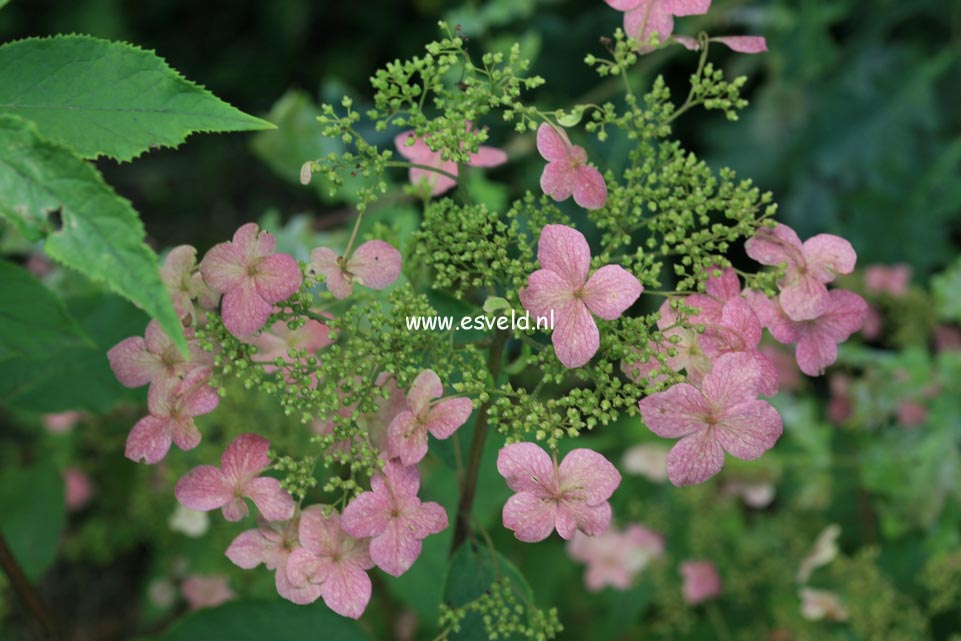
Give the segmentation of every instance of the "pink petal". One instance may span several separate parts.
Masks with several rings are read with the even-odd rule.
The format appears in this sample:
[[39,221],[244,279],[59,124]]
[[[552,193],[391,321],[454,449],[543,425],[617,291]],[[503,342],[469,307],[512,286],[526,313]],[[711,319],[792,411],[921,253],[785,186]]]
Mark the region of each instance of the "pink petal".
[[215,245],[207,252],[200,265],[200,270],[204,283],[213,290],[222,294],[239,286],[247,277],[247,271],[243,256],[232,243],[226,242]]
[[[542,157],[550,163],[556,162],[566,163],[569,159],[571,151],[571,144],[566,132],[562,128],[557,128],[545,122],[540,125],[537,131],[536,142],[538,151]],[[544,189],[545,193],[549,190]]]
[[328,290],[339,300],[351,295],[353,288],[352,282],[346,278],[338,262],[338,255],[330,249],[325,247],[312,249],[310,267],[317,272],[325,276]]
[[557,506],[555,524],[559,535],[566,540],[570,540],[578,530],[590,536],[599,535],[606,531],[610,525],[612,514],[611,505],[606,501],[596,505],[590,505],[580,502],[563,501]]
[[730,268],[726,268],[722,270],[720,277],[710,277],[706,284],[706,290],[707,294],[722,302],[724,302],[741,295],[741,284],[738,276],[734,269]]
[[508,487],[517,492],[528,492],[545,497],[553,495],[555,488],[554,469],[552,460],[545,450],[534,443],[523,442],[505,445],[498,453],[497,470],[504,477]]
[[391,519],[382,533],[371,540],[370,545],[370,554],[371,558],[377,566],[392,576],[399,576],[408,570],[421,553],[422,543],[405,526],[401,519]]
[[488,146],[480,146],[477,153],[471,155],[469,165],[477,167],[495,167],[503,164],[507,162],[508,156],[503,150]]
[[782,286],[779,298],[780,305],[786,315],[793,320],[799,321],[815,319],[825,313],[830,305],[830,301],[826,287],[811,273],[807,273]]
[[196,467],[180,478],[175,487],[175,496],[180,503],[191,510],[200,511],[207,511],[219,508],[223,506],[233,499],[233,486],[228,483],[220,469],[209,464]]
[[576,169],[575,174],[573,194],[575,202],[586,209],[593,210],[601,208],[606,204],[608,194],[606,184],[602,175],[595,167],[583,166]]
[[222,508],[221,512],[226,521],[237,522],[249,515],[249,509],[243,498],[237,497],[232,497]]
[[399,276],[402,265],[401,253],[388,243],[378,240],[373,240],[364,243],[354,252],[347,264],[348,270],[353,274],[356,281],[372,289],[382,289],[393,283]]
[[643,398],[638,404],[645,426],[659,436],[667,438],[678,438],[700,431],[706,427],[704,418],[709,409],[701,392],[687,382],[674,385],[666,390]]
[[711,0],[660,0],[660,5],[663,11],[667,12],[675,16],[680,16],[701,15],[707,13],[711,5]]
[[817,332],[825,334],[837,342],[843,342],[862,327],[867,315],[868,305],[860,296],[846,290],[836,289],[829,292],[831,303],[828,313],[814,321],[814,327]]
[[782,434],[782,420],[777,411],[767,401],[753,400],[734,407],[725,412],[721,421],[715,426],[714,433],[719,444],[729,453],[738,458],[745,460],[754,460],[772,447]]
[[711,38],[711,41],[718,42],[727,46],[734,51],[749,54],[756,54],[768,51],[765,38],[757,36],[729,36],[727,37],[721,37]]
[[263,300],[269,303],[277,303],[285,300],[298,291],[302,282],[302,276],[297,260],[286,254],[274,254],[261,259],[257,267],[256,274],[253,279],[256,284],[257,292]]
[[574,168],[568,163],[564,161],[556,161],[547,163],[544,168],[540,180],[540,184],[542,191],[553,199],[558,202],[564,201],[572,195],[577,174]]
[[809,270],[819,280],[824,283],[832,282],[839,275],[844,275],[852,273],[855,267],[857,258],[856,253],[849,241],[843,238],[829,234],[819,234],[808,239],[803,245],[803,249]]
[[681,563],[680,571],[684,579],[683,588],[684,599],[688,604],[695,605],[719,595],[721,590],[721,581],[713,563],[707,562],[689,562]]
[[109,350],[107,354],[110,365],[119,382],[127,387],[134,388],[148,384],[156,377],[162,375],[165,370],[163,363],[153,354],[147,351],[144,339],[140,337],[131,337],[122,341]]
[[717,474],[722,469],[724,461],[724,451],[710,430],[706,429],[686,436],[676,443],[667,456],[668,476],[671,483],[678,487],[696,484],[703,482]]
[[649,42],[655,32],[658,36],[658,40],[662,43],[672,36],[674,23],[673,16],[661,7],[661,1],[653,0],[650,4],[641,6],[635,10],[625,13],[624,20],[624,30],[628,36],[637,40],[641,43],[640,51],[650,51]]
[[587,241],[582,233],[565,225],[550,224],[542,228],[538,242],[538,259],[542,268],[556,273],[562,277],[573,289],[581,286],[586,282],[590,268],[591,253]]
[[[432,160],[436,154],[427,145],[423,138],[417,137],[412,129],[395,136],[394,143],[400,154],[412,162],[421,163]],[[411,138],[414,144],[408,144]]]
[[170,421],[170,433],[173,443],[182,450],[187,451],[196,447],[201,442],[201,436],[192,418],[188,417],[180,417]]
[[473,410],[473,404],[471,400],[466,398],[452,398],[443,401],[431,408],[426,419],[427,430],[438,439],[445,439],[449,437],[468,420]]
[[225,327],[233,335],[240,338],[252,335],[264,326],[274,306],[259,295],[254,279],[246,278],[241,285],[226,292],[222,300],[222,315]]
[[289,493],[282,488],[279,480],[271,477],[259,477],[249,480],[243,487],[244,494],[252,499],[263,518],[269,521],[281,521],[289,519],[293,516],[295,505],[293,499]]
[[164,264],[160,269],[161,278],[168,287],[179,286],[182,280],[188,276],[196,264],[196,248],[190,245],[180,245],[170,250],[166,256]]
[[432,370],[428,369],[421,372],[412,383],[407,395],[407,402],[412,412],[418,416],[425,416],[432,400],[443,396],[443,387],[438,375]]
[[195,370],[185,378],[181,385],[183,395],[180,405],[181,411],[190,416],[198,416],[206,414],[214,410],[219,404],[220,396],[207,382],[206,373],[202,370]]
[[645,3],[657,0],[605,0],[606,3],[613,8],[619,11],[626,12],[635,9]]
[[265,536],[260,529],[251,529],[243,532],[236,536],[227,549],[225,553],[229,560],[239,567],[245,569],[252,569],[263,563],[269,565],[274,556],[273,549],[276,544]]
[[399,413],[391,422],[387,432],[387,452],[391,458],[398,458],[404,466],[414,465],[426,456],[428,449],[428,442],[427,431],[424,425],[409,411]]
[[289,580],[285,563],[277,567],[275,574],[275,584],[278,594],[284,598],[298,605],[305,605],[315,602],[321,595],[323,586],[309,582],[302,585],[295,585]]
[[776,266],[786,262],[789,268],[797,268],[803,264],[803,246],[795,231],[788,226],[778,223],[773,229],[763,228],[757,230],[754,236],[745,242],[745,250],[749,257],[764,265]]
[[674,34],[671,39],[683,46],[687,49],[693,51],[698,51],[700,48],[700,43],[696,38],[688,36]]
[[299,539],[302,546],[313,553],[323,555],[332,555],[338,553],[344,534],[341,528],[341,515],[335,511],[329,516],[325,516],[325,507],[318,505],[312,505],[302,511],[299,524]]
[[527,287],[521,289],[519,293],[520,300],[526,309],[536,318],[549,318],[552,311],[560,310],[573,299],[574,289],[566,279],[556,272],[546,269],[534,271],[529,277]]
[[415,466],[406,466],[390,461],[384,466],[383,475],[376,475],[372,480],[372,489],[376,492],[389,492],[396,502],[402,502],[407,499],[415,498],[418,492],[420,484],[420,474]]
[[638,298],[643,291],[643,287],[636,277],[622,267],[615,265],[607,265],[596,271],[585,284],[582,295],[582,299],[592,313],[606,320],[614,320],[621,316]]
[[266,439],[256,434],[246,433],[235,438],[225,449],[221,457],[221,468],[225,477],[233,484],[256,475],[270,465],[270,459],[268,455],[270,444]]
[[384,496],[371,492],[364,492],[351,500],[344,510],[341,521],[341,526],[347,534],[355,538],[365,538],[379,535],[386,529],[389,521],[391,508]]
[[292,551],[287,561],[285,569],[288,580],[293,586],[303,586],[310,582],[320,584],[326,579],[332,564],[327,560],[302,547]]
[[237,230],[232,238],[232,242],[245,258],[245,262],[249,263],[251,258],[263,257],[274,253],[276,246],[276,242],[274,236],[268,232],[260,230],[256,223],[246,223]]
[[752,354],[743,352],[736,352],[723,355],[716,360],[710,373],[705,376],[701,386],[701,390],[705,398],[717,408],[728,408],[756,398],[762,386],[761,371],[757,361]]
[[574,498],[589,505],[596,505],[607,500],[621,483],[621,476],[615,467],[602,455],[592,450],[584,448],[577,448],[568,453],[559,466],[558,471],[561,492],[570,500]]
[[587,363],[598,350],[600,343],[598,329],[586,305],[581,300],[572,300],[556,313],[556,325],[552,335],[552,343],[559,361],[566,367],[571,368],[581,367]]
[[128,436],[125,448],[125,456],[129,459],[136,462],[142,460],[149,464],[157,463],[165,457],[171,445],[171,420],[167,418],[148,415],[135,424]]
[[406,520],[405,528],[410,531],[412,535],[419,539],[422,539],[429,535],[438,533],[447,528],[449,523],[446,511],[441,505],[435,502],[428,502],[420,505],[419,508],[408,514]]
[[521,492],[510,497],[504,506],[502,514],[504,526],[514,532],[517,539],[526,542],[539,542],[549,537],[555,526],[557,511],[557,505],[553,500],[542,499],[528,492]]
[[363,614],[370,600],[372,589],[372,583],[366,572],[344,563],[335,563],[332,570],[321,585],[321,595],[328,607],[341,616],[357,619]]

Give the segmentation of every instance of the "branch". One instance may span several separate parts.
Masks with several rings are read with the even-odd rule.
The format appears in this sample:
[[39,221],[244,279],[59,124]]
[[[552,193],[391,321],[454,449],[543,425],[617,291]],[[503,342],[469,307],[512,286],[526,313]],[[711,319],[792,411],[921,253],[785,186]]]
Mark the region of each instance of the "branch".
[[1,533],[0,536],[0,567],[2,567],[19,599],[24,607],[40,626],[46,639],[56,640],[60,638],[57,627],[51,615],[47,610],[41,597],[25,576],[19,564],[13,555]]

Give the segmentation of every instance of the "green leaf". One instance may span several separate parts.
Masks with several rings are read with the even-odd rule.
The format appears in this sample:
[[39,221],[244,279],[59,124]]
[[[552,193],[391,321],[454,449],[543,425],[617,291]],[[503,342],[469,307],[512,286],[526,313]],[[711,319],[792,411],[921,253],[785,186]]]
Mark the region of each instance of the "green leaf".
[[65,521],[64,482],[56,466],[51,463],[45,463],[27,468],[9,468],[0,472],[0,513],[3,517],[0,521],[0,529],[12,552],[29,580],[36,581],[55,559],[60,537]]
[[86,343],[89,347],[94,345],[67,312],[62,302],[46,287],[25,269],[0,259],[0,300],[4,301],[0,313],[0,360],[21,356],[31,357],[40,354],[56,353],[64,348]]
[[262,641],[303,641],[307,639],[327,639],[339,641],[372,641],[356,622],[344,618],[334,613],[321,603],[303,606],[279,600],[275,601],[235,601],[216,608],[201,610],[182,619],[164,634],[156,637],[156,641]]
[[246,114],[219,99],[205,89],[185,79],[156,54],[128,44],[78,35],[62,35],[49,38],[32,38],[9,43],[0,48],[0,113],[18,115],[36,123],[43,135],[59,142],[88,159],[104,155],[126,162],[152,147],[176,147],[191,133],[263,130],[273,128],[270,123]]
[[[105,183],[97,170],[64,148],[41,138],[33,125],[17,117],[0,115],[0,215],[10,220],[30,240],[45,238],[45,250],[52,258],[107,286],[145,310],[184,351],[186,346],[180,322],[160,278],[156,255],[144,242],[145,233],[142,223],[128,201],[121,198]],[[48,216],[58,210],[62,219],[62,228],[58,230]]]

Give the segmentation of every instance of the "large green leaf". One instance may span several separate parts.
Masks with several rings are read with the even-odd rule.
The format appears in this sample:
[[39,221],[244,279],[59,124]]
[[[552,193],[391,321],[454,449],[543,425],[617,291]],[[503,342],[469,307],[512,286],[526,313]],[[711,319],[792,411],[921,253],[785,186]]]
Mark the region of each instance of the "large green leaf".
[[123,43],[76,35],[19,40],[0,47],[0,113],[15,114],[34,122],[45,136],[61,143],[87,158],[106,155],[126,162],[152,147],[180,145],[190,133],[262,130],[273,128],[270,123],[246,114],[219,99],[205,89],[185,79],[154,53]]
[[[159,276],[156,254],[144,243],[145,232],[142,223],[128,201],[119,197],[104,181],[96,169],[63,147],[42,138],[33,125],[18,117],[0,115],[0,215],[10,220],[30,240],[45,238],[45,250],[51,257],[112,289],[144,309],[182,348],[186,348],[181,325]],[[62,223],[60,230],[51,218],[52,212],[59,212]]]
[[56,295],[24,269],[11,263],[0,260],[0,340],[0,360],[21,356],[31,357],[42,354],[54,353],[64,348],[84,344],[94,346],[70,315]]
[[32,581],[36,581],[54,560],[65,518],[64,482],[56,467],[50,462],[27,468],[6,468],[0,475],[0,530],[25,574]]
[[338,616],[321,603],[302,606],[280,600],[276,601],[249,601],[232,602],[216,608],[202,610],[183,619],[161,636],[156,637],[156,641],[263,641],[303,641],[307,639],[327,639],[339,641],[371,641],[369,637],[356,622]]

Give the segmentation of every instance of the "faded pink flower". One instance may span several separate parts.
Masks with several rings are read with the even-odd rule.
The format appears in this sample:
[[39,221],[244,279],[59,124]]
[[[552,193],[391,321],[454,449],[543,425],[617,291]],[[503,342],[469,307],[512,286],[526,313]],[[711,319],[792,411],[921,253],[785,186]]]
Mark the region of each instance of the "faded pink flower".
[[850,390],[851,384],[851,380],[849,376],[843,373],[835,373],[830,375],[828,380],[829,386],[829,401],[826,410],[826,415],[829,421],[838,425],[842,424],[848,420],[853,412],[854,399]]
[[860,332],[865,339],[871,341],[877,340],[882,336],[884,328],[884,319],[878,308],[869,304],[867,310],[866,316]]
[[197,266],[196,259],[196,248],[189,245],[180,245],[170,250],[167,255],[164,264],[160,269],[160,277],[170,296],[174,307],[181,318],[188,317],[196,319],[194,301],[203,309],[212,310],[216,308],[220,300],[219,294],[211,290],[204,281]]
[[666,459],[669,449],[658,443],[648,443],[631,447],[625,452],[621,462],[622,468],[626,474],[642,476],[655,483],[663,483],[668,480]]
[[356,619],[363,613],[371,597],[372,587],[371,581],[366,571],[374,567],[369,551],[369,539],[353,539],[341,529],[341,514],[334,512],[325,517],[323,506],[315,505],[304,509],[301,515],[299,530],[299,539],[302,547],[292,552],[287,565],[288,579],[295,585],[315,584],[320,586],[320,594],[327,606],[340,615]]
[[589,591],[596,592],[607,586],[620,590],[627,590],[641,571],[655,558],[662,555],[664,550],[664,540],[660,535],[638,524],[631,524],[624,530],[616,530],[612,528],[595,536],[588,536],[578,531],[567,545],[568,554],[574,559],[586,563],[585,583]]
[[748,255],[761,264],[773,266],[786,265],[786,274],[778,283],[780,290],[779,301],[788,318],[795,321],[811,320],[821,316],[832,306],[826,285],[834,280],[838,275],[849,274],[854,270],[857,255],[850,243],[845,239],[829,234],[820,234],[810,238],[802,244],[794,230],[784,224],[777,224],[774,229],[762,228],[744,245]]
[[268,570],[275,570],[275,584],[279,595],[294,603],[302,605],[311,603],[321,596],[321,586],[310,582],[299,585],[293,584],[288,577],[288,567],[291,555],[300,548],[298,519],[294,518],[287,522],[263,523],[256,529],[247,530],[241,533],[232,541],[225,554],[236,565],[244,569],[252,569],[263,563]]
[[[718,42],[739,53],[752,54],[762,53],[767,51],[766,38],[759,36],[726,36],[709,38],[709,42]],[[700,50],[700,43],[696,38],[688,36],[674,35],[672,39],[690,50],[695,51]]]
[[689,604],[696,605],[719,596],[722,588],[721,580],[713,563],[706,561],[686,561],[680,565],[680,572],[683,578],[683,593],[685,601]]
[[192,418],[213,411],[219,403],[219,394],[207,383],[208,373],[202,370],[194,370],[183,379],[166,378],[151,387],[148,393],[148,403],[149,415],[141,419],[133,428],[127,438],[125,456],[134,461],[142,460],[149,464],[157,463],[165,457],[172,442],[183,450],[193,449],[200,441],[200,434]]
[[763,509],[767,507],[774,501],[776,494],[776,488],[773,483],[765,481],[756,481],[752,482],[744,481],[731,481],[724,484],[722,491],[724,495],[739,497],[747,506],[756,509]]
[[779,389],[790,392],[800,389],[803,381],[796,362],[792,354],[781,347],[774,344],[764,344],[758,349],[772,364],[776,372],[776,376]]
[[380,240],[372,240],[361,244],[347,260],[338,256],[333,250],[323,247],[312,249],[309,268],[313,273],[324,274],[327,288],[338,299],[342,299],[352,294],[354,282],[376,290],[384,289],[395,281],[401,273],[402,259],[400,252],[388,243]]
[[[458,164],[451,160],[443,160],[441,151],[432,151],[425,138],[417,137],[414,131],[406,131],[396,136],[394,142],[400,154],[413,163],[433,168],[455,176],[459,174]],[[420,167],[412,167],[409,171],[409,179],[412,185],[425,185],[429,187],[433,196],[441,195],[457,185],[455,180],[443,174]],[[470,154],[469,166],[480,167],[495,167],[506,163],[508,159],[507,154],[498,148],[487,146],[480,146],[477,153]],[[467,130],[471,131],[472,123],[467,122]]]
[[443,394],[443,385],[434,370],[424,370],[415,379],[407,395],[407,402],[409,409],[402,411],[393,418],[387,431],[387,451],[390,457],[399,458],[402,464],[406,466],[417,464],[428,452],[428,432],[439,439],[446,439],[465,423],[473,410],[472,400],[465,398],[447,398],[431,405],[432,400],[440,398]]
[[219,574],[213,575],[191,574],[181,584],[181,593],[191,610],[216,607],[236,598],[236,593],[230,588],[228,576]]
[[699,388],[687,383],[676,384],[667,390],[641,399],[639,406],[644,422],[655,434],[667,438],[679,438],[667,458],[669,480],[677,487],[702,482],[717,474],[723,466],[725,451],[742,460],[754,460],[772,447],[782,433],[782,418],[769,403],[756,399],[762,388],[763,372],[749,353],[724,354],[715,361],[712,371],[704,377]]
[[395,461],[388,461],[382,471],[371,479],[371,491],[364,492],[352,500],[344,510],[341,525],[344,531],[352,537],[360,539],[370,537],[370,557],[377,566],[393,576],[399,576],[408,570],[420,554],[422,547],[422,539],[445,529],[448,525],[447,515],[442,506],[434,502],[422,503],[417,496],[420,480],[416,467],[406,467]]
[[249,498],[253,501],[263,518],[269,521],[279,521],[291,518],[296,505],[289,493],[283,489],[277,479],[259,475],[271,465],[268,453],[270,445],[267,440],[257,434],[241,434],[228,445],[222,455],[220,468],[210,465],[197,466],[182,477],[175,486],[175,495],[180,503],[191,510],[206,511],[221,508],[224,518],[236,522],[248,514],[248,508],[243,498]]
[[839,596],[834,592],[805,587],[800,590],[799,595],[801,602],[801,614],[805,619],[815,621],[825,620],[841,622],[848,620],[849,615]]
[[332,343],[330,336],[330,330],[327,325],[309,318],[304,325],[296,329],[290,329],[286,321],[280,320],[273,323],[269,329],[246,341],[259,349],[252,357],[252,361],[263,363],[264,372],[271,373],[277,371],[277,367],[273,363],[279,357],[285,362],[294,362],[288,353],[292,350],[306,350],[308,354],[312,354]]
[[621,481],[621,475],[609,461],[597,452],[583,448],[572,450],[559,465],[540,447],[533,443],[515,443],[503,447],[498,454],[497,468],[509,487],[516,492],[506,503],[503,509],[503,522],[505,527],[513,531],[518,539],[525,542],[536,542],[546,539],[555,528],[562,538],[570,540],[578,530],[588,535],[602,534],[609,527],[611,519],[611,507],[608,500]]
[[274,305],[289,298],[301,287],[302,277],[298,263],[292,256],[275,253],[276,242],[274,236],[268,232],[260,230],[256,223],[247,223],[236,231],[231,241],[218,244],[209,250],[199,266],[203,280],[210,289],[223,295],[221,309],[224,325],[231,334],[238,337],[250,336],[263,327],[271,313]]
[[674,17],[705,14],[709,10],[712,0],[604,0],[608,5],[617,10],[624,12],[624,31],[628,36],[637,40],[641,43],[639,50],[643,52],[651,51],[652,47],[648,44],[656,33],[661,44],[671,36],[674,26]]
[[78,411],[68,411],[66,412],[45,414],[42,418],[42,424],[47,431],[53,434],[64,434],[69,432],[82,420],[83,414]]
[[552,340],[558,359],[568,368],[579,367],[587,363],[598,350],[600,343],[598,328],[591,314],[607,320],[618,319],[638,298],[644,289],[636,277],[618,265],[605,265],[589,277],[591,257],[587,241],[579,231],[563,225],[546,225],[541,232],[538,244],[538,258],[542,268],[531,274],[527,286],[519,291],[522,304],[534,317],[553,317],[555,322]]
[[158,384],[178,379],[199,370],[205,376],[209,376],[215,354],[204,351],[194,337],[193,329],[185,329],[189,353],[186,359],[156,321],[149,321],[143,338],[138,336],[125,339],[109,350],[107,356],[113,371],[119,382],[127,387],[134,388],[149,384],[153,387]]
[[566,200],[573,194],[575,202],[580,206],[590,210],[599,209],[605,205],[607,198],[607,188],[603,177],[597,169],[587,164],[588,158],[584,148],[571,143],[565,130],[551,125],[545,122],[540,125],[537,132],[537,150],[547,162],[540,179],[540,186],[544,192],[558,202]]
[[892,265],[874,264],[866,267],[864,274],[864,281],[867,291],[872,294],[880,294],[885,293],[895,298],[903,297],[906,293],[911,279],[912,269],[909,264],[896,264]]
[[946,324],[939,324],[934,331],[934,344],[936,352],[953,351],[961,350],[961,330],[957,326]]
[[65,484],[65,503],[68,511],[76,511],[82,509],[89,501],[92,497],[94,493],[93,485],[88,475],[80,469],[73,467],[64,469],[62,474]]
[[917,427],[925,422],[928,412],[926,407],[918,401],[910,399],[900,401],[896,413],[896,417],[899,424],[905,427]]

